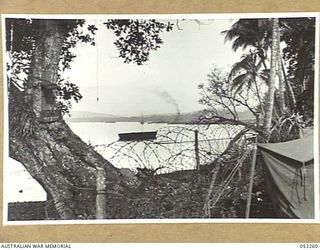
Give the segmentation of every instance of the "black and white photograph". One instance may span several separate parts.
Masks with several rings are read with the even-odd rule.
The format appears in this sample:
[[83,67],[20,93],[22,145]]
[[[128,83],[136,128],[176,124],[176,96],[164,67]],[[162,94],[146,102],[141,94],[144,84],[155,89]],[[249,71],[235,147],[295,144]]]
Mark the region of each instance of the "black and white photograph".
[[318,94],[318,82],[319,68],[318,13],[267,14],[144,15],[3,15],[4,101],[5,113],[3,180],[3,224],[107,223],[236,222],[319,223]]

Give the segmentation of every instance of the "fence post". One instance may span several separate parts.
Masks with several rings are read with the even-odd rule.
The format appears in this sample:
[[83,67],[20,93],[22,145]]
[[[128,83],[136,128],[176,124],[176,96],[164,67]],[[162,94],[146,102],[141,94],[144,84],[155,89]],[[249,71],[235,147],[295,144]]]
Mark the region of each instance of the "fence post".
[[248,196],[247,201],[245,214],[245,218],[249,218],[250,214],[251,196],[253,187],[253,183],[255,168],[256,163],[257,149],[257,138],[256,136],[254,144],[253,155],[251,163],[250,175],[249,179]]
[[198,137],[198,130],[196,130],[194,131],[195,135],[195,152],[196,168],[198,176],[198,182],[200,182],[200,163],[199,152]]
[[104,169],[102,168],[97,168],[96,173],[96,193],[97,191],[96,198],[96,219],[105,219],[106,217],[106,213],[107,199],[106,194],[107,188],[106,173]]

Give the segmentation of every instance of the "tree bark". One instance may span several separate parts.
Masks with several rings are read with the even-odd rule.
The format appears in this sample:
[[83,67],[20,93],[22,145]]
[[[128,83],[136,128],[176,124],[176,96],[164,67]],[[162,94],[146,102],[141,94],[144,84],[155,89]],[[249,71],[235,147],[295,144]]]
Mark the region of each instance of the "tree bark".
[[273,113],[274,103],[275,83],[277,76],[277,47],[279,43],[278,39],[279,27],[279,22],[278,18],[274,18],[273,20],[272,18],[272,39],[271,60],[270,70],[269,85],[268,94],[267,96],[264,121],[264,125],[263,127],[266,134],[270,134],[269,133],[271,126]]
[[285,101],[285,94],[284,96],[285,90],[285,85],[284,78],[282,74],[282,68],[281,70],[282,65],[281,64],[282,60],[281,60],[280,41],[280,34],[279,29],[278,27],[277,36],[277,43],[276,47],[277,55],[276,54],[277,60],[276,58],[277,63],[276,68],[277,66],[277,72],[279,79],[279,101],[280,111],[280,115],[282,115],[286,108]]
[[47,193],[52,197],[57,211],[62,219],[73,219],[83,217],[94,217],[95,211],[95,188],[96,178],[95,173],[98,167],[105,169],[107,176],[108,190],[118,193],[123,192],[120,182],[120,171],[100,155],[90,146],[83,142],[68,126],[63,119],[49,123],[44,123],[38,120],[41,110],[41,85],[44,73],[51,79],[52,83],[56,83],[59,63],[63,43],[65,38],[59,27],[58,20],[43,20],[40,26],[42,31],[34,51],[26,91],[18,93],[18,90],[9,92],[9,156],[23,164],[32,177],[37,180]]
[[289,98],[290,96],[289,101],[291,110],[293,110],[295,108],[296,104],[296,100],[294,92],[291,84],[287,79],[285,70],[284,65],[282,59],[281,60],[281,69],[286,86],[287,89],[289,93]]

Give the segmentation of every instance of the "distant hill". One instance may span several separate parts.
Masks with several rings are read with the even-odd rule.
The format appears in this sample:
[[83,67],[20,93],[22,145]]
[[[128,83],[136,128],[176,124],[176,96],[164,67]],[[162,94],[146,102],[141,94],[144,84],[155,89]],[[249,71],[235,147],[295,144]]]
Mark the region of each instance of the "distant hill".
[[112,115],[113,114],[98,113],[87,111],[72,111],[71,114],[71,118],[84,118],[101,117],[106,117],[111,118],[111,117],[113,118],[118,117],[120,116]]
[[67,122],[115,122],[113,121],[119,117],[120,116],[113,115],[111,114],[99,113],[87,111],[72,111],[70,115],[72,116],[66,115],[64,117]]
[[[244,121],[248,121],[255,120],[255,118],[252,113],[248,110],[243,110],[245,111],[238,111],[238,116],[239,120]],[[221,111],[223,112],[219,112],[219,115],[223,117],[232,119],[234,117],[231,114],[231,113],[224,111],[225,112]]]
[[117,122],[140,122],[142,121],[150,123],[171,123],[175,122],[184,123],[194,122],[198,119],[200,112],[194,112],[178,114],[174,113],[169,114],[165,114],[147,115],[142,118],[141,116],[118,116],[109,114],[89,112],[87,111],[73,111],[70,118],[67,114],[64,119],[69,122],[104,122],[108,123]]
[[[143,117],[139,116],[130,116],[130,117],[111,115],[112,114],[97,113],[85,111],[73,111],[71,117],[66,116],[65,119],[69,122],[103,122],[107,123],[122,122],[141,122]],[[194,123],[198,122],[202,111],[196,111],[190,112],[177,114],[177,113],[163,114],[145,115],[142,120],[147,123]],[[242,120],[251,120],[254,118],[249,111],[239,112],[239,118]],[[224,117],[231,118],[230,114],[225,113],[223,114],[221,113]]]

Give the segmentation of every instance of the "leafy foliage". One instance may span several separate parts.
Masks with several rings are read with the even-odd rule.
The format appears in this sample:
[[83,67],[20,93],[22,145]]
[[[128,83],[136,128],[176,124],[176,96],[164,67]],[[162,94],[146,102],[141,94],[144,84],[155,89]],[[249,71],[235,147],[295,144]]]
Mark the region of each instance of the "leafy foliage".
[[296,111],[303,115],[305,120],[313,120],[314,84],[314,71],[315,49],[315,18],[290,18],[282,20],[283,30],[281,38],[288,45],[283,49],[284,57],[288,65],[287,67],[288,71],[288,77],[293,84],[295,93],[297,97]]
[[67,36],[62,48],[62,53],[60,58],[61,62],[61,67],[59,68],[63,71],[67,69],[71,69],[70,64],[73,60],[76,57],[74,53],[72,53],[71,49],[73,49],[80,43],[88,43],[93,46],[95,46],[95,42],[94,37],[95,34],[98,29],[93,25],[86,25],[86,31],[83,31],[83,26],[84,28],[85,24],[84,20],[76,20],[73,22],[77,25],[76,26],[64,27],[65,32],[67,32]]
[[149,57],[150,51],[158,49],[163,42],[160,35],[164,30],[168,32],[172,30],[173,24],[169,23],[165,23],[159,22],[153,19],[151,20],[138,20],[122,19],[120,20],[109,20],[104,23],[108,29],[111,29],[116,35],[117,39],[114,43],[119,51],[121,59],[122,57],[125,63],[130,63],[132,62],[140,65],[147,61]]
[[269,137],[269,142],[281,142],[288,141],[300,138],[300,130],[305,127],[305,123],[302,116],[296,113],[292,114],[287,113],[279,117],[273,119],[273,127],[271,128],[270,139]]
[[[229,122],[233,124],[240,124],[244,125],[246,121],[240,121],[244,119],[248,121],[256,118],[256,122],[259,123],[259,114],[258,99],[254,89],[252,88],[247,88],[246,90],[240,89],[235,89],[228,79],[228,74],[215,66],[211,71],[205,84],[199,84],[198,87],[200,91],[200,98],[199,103],[206,106],[206,115],[201,119],[212,122]],[[245,118],[240,116],[244,109],[249,111]]]
[[7,77],[9,78],[8,81],[9,85],[13,84],[14,85],[20,90],[24,89],[24,85],[25,81],[26,80],[29,73],[30,64],[31,60],[31,55],[28,53],[23,51],[17,52],[14,51],[9,55],[10,57],[6,66]]
[[288,74],[290,78],[297,78],[297,80],[302,82],[304,78],[308,75],[313,78],[314,64],[315,50],[314,52],[315,44],[315,18],[292,18],[283,20],[281,21],[284,27],[281,38],[285,42],[287,46],[283,50],[284,55],[284,59],[288,62]]
[[6,50],[13,52],[19,52],[23,51],[26,53],[30,54],[34,47],[35,39],[39,32],[39,26],[37,22],[33,22],[31,19],[13,18],[5,18],[6,34]]
[[[10,58],[7,67],[9,82],[22,91],[23,92],[31,66],[33,51],[42,33],[42,27],[39,19],[24,19],[6,18],[6,48]],[[72,99],[78,102],[82,97],[77,86],[74,84],[61,78],[61,73],[66,70],[71,68],[70,63],[74,60],[75,56],[72,51],[79,42],[88,43],[95,46],[94,39],[94,35],[97,29],[94,25],[88,25],[86,30],[83,29],[85,22],[84,20],[79,20],[69,19],[67,20],[59,20],[58,27],[61,35],[65,37],[60,58],[59,73],[59,81],[56,83],[59,85],[59,89],[57,93],[58,106],[63,113],[68,112],[71,106],[70,100]]]
[[59,78],[58,85],[59,86],[57,92],[57,104],[58,108],[62,113],[63,114],[68,113],[72,105],[71,106],[71,101],[72,99],[77,102],[78,102],[82,99],[82,95],[80,94],[79,87],[75,84],[63,79]]

